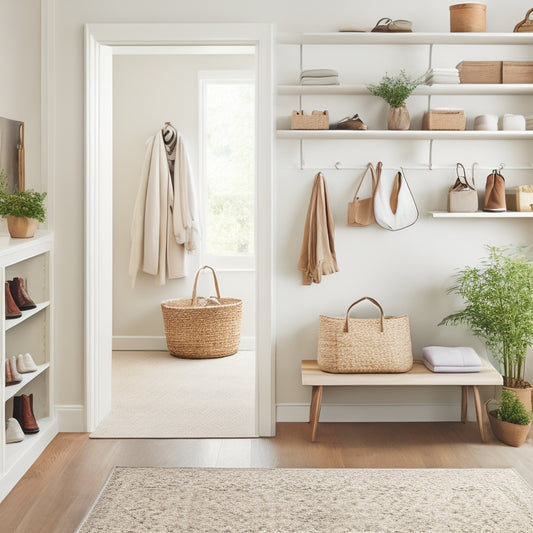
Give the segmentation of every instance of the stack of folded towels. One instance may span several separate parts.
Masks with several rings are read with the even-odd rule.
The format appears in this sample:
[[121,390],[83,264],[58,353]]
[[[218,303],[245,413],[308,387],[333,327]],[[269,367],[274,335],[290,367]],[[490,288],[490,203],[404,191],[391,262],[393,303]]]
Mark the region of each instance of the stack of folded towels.
[[526,130],[533,130],[533,115],[527,115],[529,116],[525,116],[526,128]]
[[481,359],[473,348],[469,347],[454,347],[431,346],[423,348],[423,361],[426,367],[433,372],[450,373],[457,373],[480,372],[481,366]]
[[339,85],[339,81],[338,72],[332,69],[310,69],[301,71],[300,80],[300,85]]
[[426,75],[425,82],[427,85],[440,84],[459,84],[460,82],[459,72],[457,68],[433,68],[428,71]]

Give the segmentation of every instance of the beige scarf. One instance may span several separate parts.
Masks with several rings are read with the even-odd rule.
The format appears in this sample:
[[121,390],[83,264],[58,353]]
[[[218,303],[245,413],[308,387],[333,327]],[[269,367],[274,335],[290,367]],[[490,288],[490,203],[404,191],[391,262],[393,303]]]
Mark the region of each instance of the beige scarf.
[[301,250],[297,268],[303,272],[302,281],[303,285],[311,285],[312,282],[317,283],[321,282],[322,275],[332,274],[338,271],[334,242],[334,222],[329,203],[327,187],[323,173],[319,172],[315,177],[312,193],[307,213]]

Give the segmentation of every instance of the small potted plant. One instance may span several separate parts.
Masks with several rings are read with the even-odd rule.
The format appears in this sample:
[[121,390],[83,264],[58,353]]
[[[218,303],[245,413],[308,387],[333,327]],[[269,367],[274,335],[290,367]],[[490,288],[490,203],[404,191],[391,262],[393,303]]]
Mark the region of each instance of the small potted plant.
[[377,85],[371,85],[367,86],[368,90],[374,95],[380,97],[389,104],[389,108],[387,124],[389,130],[405,130],[409,129],[410,123],[410,117],[406,105],[406,100],[412,93],[422,82],[422,78],[414,79],[407,75],[403,69],[397,76],[390,76],[386,74]]
[[528,412],[514,391],[503,389],[502,394],[501,401],[497,409],[490,410],[489,405],[490,399],[485,404],[491,428],[497,439],[506,444],[517,447],[521,446],[525,441],[528,435],[531,424],[531,413]]
[[16,238],[33,238],[39,222],[45,222],[46,212],[44,202],[47,193],[40,193],[33,190],[7,192],[8,182],[6,173],[3,169],[0,173],[0,216],[7,219],[8,229],[11,237]]
[[483,339],[495,359],[500,363],[504,381],[504,387],[514,390],[518,395],[528,411],[531,411],[531,384],[524,379],[525,366],[528,347],[533,346],[533,264],[525,254],[524,247],[505,248],[488,246],[489,256],[483,259],[480,267],[467,267],[457,273],[455,286],[448,291],[460,295],[466,302],[465,308],[444,318],[439,325],[467,325],[474,334]]

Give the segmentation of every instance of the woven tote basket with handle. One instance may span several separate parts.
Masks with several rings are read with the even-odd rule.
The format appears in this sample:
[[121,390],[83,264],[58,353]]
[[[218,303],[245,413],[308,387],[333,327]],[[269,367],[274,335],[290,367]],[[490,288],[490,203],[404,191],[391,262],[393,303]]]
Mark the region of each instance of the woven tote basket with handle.
[[[349,305],[345,317],[337,317],[319,316],[319,325],[318,354],[317,362],[320,369],[326,372],[337,373],[400,373],[409,371],[412,367],[413,361],[409,321],[407,315],[397,316],[385,316],[382,307],[374,298],[364,297]],[[349,313],[354,306],[364,300],[368,300],[379,308],[380,318],[350,318]]]
[[[215,271],[212,267],[206,265],[200,268],[196,273],[191,299],[178,299],[166,300],[161,303],[167,346],[169,353],[174,356],[186,358],[213,358],[234,355],[238,350],[240,342],[242,309],[242,300],[233,298],[221,298],[218,282]],[[205,269],[212,271],[217,297],[220,305],[198,306],[197,285],[200,272]]]

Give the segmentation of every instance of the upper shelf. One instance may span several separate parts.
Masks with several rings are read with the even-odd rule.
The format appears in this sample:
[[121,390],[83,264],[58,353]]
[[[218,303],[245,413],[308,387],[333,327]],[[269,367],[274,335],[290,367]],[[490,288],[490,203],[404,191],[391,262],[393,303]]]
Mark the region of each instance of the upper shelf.
[[331,33],[307,33],[279,38],[280,44],[358,44],[377,45],[381,44],[385,45],[398,44],[428,45],[433,44],[458,45],[468,44],[473,45],[506,45],[533,44],[533,34],[529,33],[424,33],[413,32],[409,33],[333,32]]
[[[525,95],[533,94],[533,84],[437,84],[433,85],[422,85],[416,88],[412,95]],[[360,85],[316,85],[312,86],[300,85],[278,85],[278,94],[289,95],[371,95],[366,85],[358,84]]]
[[408,130],[404,131],[390,130],[277,130],[277,137],[281,139],[347,139],[368,140],[372,139],[393,140],[509,140],[533,140],[533,131],[461,131],[415,130]]
[[9,234],[0,234],[0,265],[7,266],[46,252],[50,251],[52,247],[52,233],[45,230],[38,230],[33,238],[10,238]]

